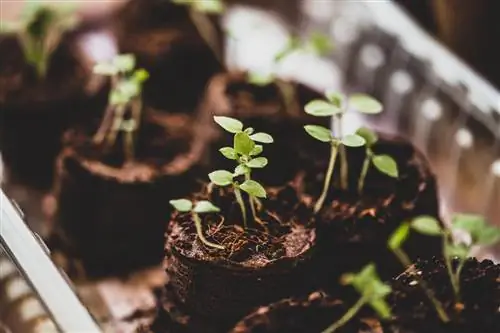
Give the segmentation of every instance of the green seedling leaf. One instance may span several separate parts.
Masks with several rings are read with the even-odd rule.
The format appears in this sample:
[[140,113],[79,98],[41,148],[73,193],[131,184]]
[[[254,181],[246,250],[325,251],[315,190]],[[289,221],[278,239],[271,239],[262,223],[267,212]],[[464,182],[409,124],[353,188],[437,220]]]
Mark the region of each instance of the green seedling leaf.
[[260,133],[256,133],[250,136],[250,138],[254,141],[262,143],[273,143],[274,141],[272,136],[266,133],[258,132]]
[[410,224],[408,223],[402,223],[392,234],[389,239],[388,243],[388,247],[392,250],[399,249],[404,243],[407,239],[410,233]]
[[364,138],[367,146],[370,147],[378,141],[378,137],[376,133],[373,131],[365,127],[360,127],[356,132],[356,134]]
[[314,100],[305,105],[305,111],[306,113],[314,116],[323,117],[331,116],[339,114],[343,113],[342,112],[342,110],[337,106],[331,103],[321,100]]
[[327,54],[333,50],[333,45],[331,41],[329,36],[316,32],[315,32],[310,36],[309,41],[309,48],[316,54],[320,56],[326,55]]
[[204,0],[202,1],[193,1],[192,3],[195,10],[205,13],[214,14],[220,14],[224,12],[225,8],[224,3],[220,0]]
[[271,73],[264,73],[266,74],[255,72],[249,72],[248,75],[248,82],[251,84],[259,86],[266,86],[270,84],[274,81],[274,75]]
[[139,83],[142,83],[146,81],[149,77],[149,72],[144,69],[139,69],[134,72],[134,80]]
[[121,92],[117,90],[112,90],[109,97],[109,103],[112,105],[123,105],[127,104],[129,100],[128,97]]
[[383,108],[382,104],[378,101],[372,97],[365,94],[354,94],[349,97],[349,106],[355,109],[360,112],[368,114],[377,114],[382,112]]
[[305,131],[311,136],[316,139],[323,142],[331,142],[333,138],[332,134],[330,130],[322,126],[314,125],[308,125],[304,126]]
[[265,190],[262,185],[257,182],[253,180],[246,180],[245,182],[240,185],[240,189],[248,193],[249,195],[260,198],[266,198],[267,195]]
[[129,100],[138,95],[139,95],[141,88],[136,81],[121,81],[117,86],[116,88],[120,93],[121,94]]
[[118,71],[123,72],[129,72],[133,70],[136,64],[135,57],[133,54],[120,54],[122,55],[117,55],[113,60],[113,64]]
[[197,202],[195,206],[193,211],[196,213],[209,213],[220,212],[220,209],[216,206],[211,203],[211,202],[204,200]]
[[245,165],[241,164],[235,168],[234,175],[235,177],[238,176],[247,174],[251,172],[251,169]]
[[233,183],[233,174],[225,170],[217,170],[212,172],[208,175],[211,182],[219,186],[225,186],[229,185]]
[[391,311],[390,307],[384,299],[381,299],[389,295],[392,291],[390,287],[388,286],[384,286],[387,287],[387,288],[383,296],[379,296],[382,298],[380,299],[376,299],[369,302],[370,305],[381,319],[389,319],[391,316]]
[[262,153],[263,149],[263,146],[261,145],[255,145],[251,152],[250,151],[250,156],[256,156]]
[[486,220],[482,216],[473,214],[455,214],[452,218],[452,229],[459,229],[468,232],[471,236],[473,241],[476,242],[481,232],[487,225]]
[[499,229],[495,227],[486,226],[479,234],[477,238],[477,243],[478,245],[489,246],[494,244],[500,241],[500,229]]
[[457,257],[460,259],[466,259],[469,255],[469,248],[466,246],[462,244],[452,244],[446,243],[444,251],[446,256],[450,258],[454,258]]
[[411,225],[412,229],[422,234],[432,236],[439,236],[443,234],[443,230],[438,220],[430,216],[421,216],[412,220]]
[[246,129],[245,128],[244,132],[249,135],[252,135],[254,133],[254,129],[250,127]]
[[326,97],[328,101],[340,109],[342,108],[345,99],[345,95],[339,92],[331,90],[327,90],[325,93],[325,97]]
[[99,63],[94,66],[93,71],[95,74],[111,76],[116,75],[118,72],[117,68],[112,64],[111,63],[101,62],[103,63]]
[[240,132],[235,134],[234,139],[234,150],[238,153],[242,155],[250,155],[250,154],[255,146],[255,142],[251,139],[249,135],[243,132]]
[[268,163],[268,159],[264,157],[258,157],[251,160],[247,163],[246,164],[247,167],[254,168],[264,168]]
[[378,170],[383,173],[393,178],[398,178],[399,174],[398,171],[398,167],[396,161],[391,157],[387,155],[377,155],[373,157],[373,163]]
[[349,134],[342,138],[342,144],[349,147],[360,147],[364,145],[365,145],[366,142],[364,138],[356,134]]
[[175,200],[170,200],[169,202],[177,211],[182,212],[190,212],[193,206],[191,201],[190,201],[186,199],[173,199]]
[[223,156],[224,156],[229,159],[234,160],[236,160],[238,157],[238,155],[235,150],[231,147],[222,147],[224,148],[220,148],[219,150]]
[[222,116],[214,116],[214,121],[227,131],[234,134],[241,132],[243,129],[243,123],[238,120],[233,118]]

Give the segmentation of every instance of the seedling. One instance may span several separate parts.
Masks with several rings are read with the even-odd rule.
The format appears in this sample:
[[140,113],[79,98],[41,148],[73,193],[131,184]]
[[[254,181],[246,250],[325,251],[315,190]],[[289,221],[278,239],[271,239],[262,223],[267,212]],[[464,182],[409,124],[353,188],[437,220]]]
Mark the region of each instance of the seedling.
[[133,161],[135,152],[134,145],[134,138],[141,122],[142,105],[141,96],[143,83],[148,79],[149,75],[147,71],[143,69],[135,69],[136,62],[135,57],[131,54],[116,55],[111,61],[97,64],[94,68],[94,73],[111,77],[111,89],[108,101],[108,105],[100,126],[93,138],[94,143],[99,145],[104,143],[106,148],[111,147],[115,142],[119,131],[124,131],[124,148],[125,156],[127,161]]
[[35,2],[28,2],[20,18],[19,22],[1,22],[1,31],[16,32],[22,47],[26,62],[34,67],[39,79],[44,79],[47,71],[50,58],[60,41],[65,31],[74,27],[77,22],[73,6],[58,5],[57,8],[48,6]]
[[390,308],[385,299],[392,291],[390,286],[382,282],[377,274],[375,265],[372,262],[363,268],[359,273],[355,274],[351,273],[343,276],[342,279],[343,284],[348,285],[352,285],[361,296],[357,302],[336,322],[334,323],[321,333],[333,333],[350,321],[365,305],[369,305],[377,314],[381,319],[389,319],[391,316]]
[[358,192],[361,194],[363,190],[366,177],[370,164],[372,164],[381,172],[393,178],[398,178],[399,173],[397,163],[391,156],[383,154],[381,155],[377,155],[373,152],[372,147],[378,141],[378,136],[374,132],[367,128],[363,127],[356,131],[356,134],[364,138],[365,139],[366,155],[362,168],[361,174],[358,183]]
[[[255,205],[258,203],[257,198],[266,198],[267,194],[263,186],[256,181],[251,179],[251,174],[253,169],[264,168],[268,163],[268,158],[258,156],[263,152],[263,146],[257,143],[269,144],[273,142],[272,136],[266,133],[261,132],[255,133],[253,128],[248,128],[244,129],[243,123],[236,119],[222,116],[214,116],[214,121],[228,132],[234,134],[233,143],[233,147],[224,147],[219,150],[225,157],[236,162],[237,165],[233,172],[225,170],[217,170],[210,173],[209,176],[211,182],[219,186],[232,186],[238,203],[241,209],[245,229],[247,225],[246,205],[240,192],[243,191],[249,195],[249,205],[251,209],[253,220],[258,222]],[[241,184],[238,178],[244,176],[244,180]]]
[[[451,229],[443,228],[439,222],[434,218],[429,216],[421,216],[414,219],[410,222],[403,223],[393,234],[389,240],[389,247],[396,255],[406,268],[411,266],[411,261],[401,248],[402,245],[409,235],[412,229],[424,235],[439,236],[443,238],[444,252],[443,254],[448,273],[455,297],[455,302],[457,305],[461,303],[460,286],[460,275],[466,261],[478,246],[488,246],[492,245],[500,240],[500,229],[488,225],[483,217],[477,215],[465,214],[457,214],[452,217]],[[436,300],[424,281],[420,278],[420,284],[430,298],[443,322],[449,322],[449,317],[444,311],[440,302]],[[470,238],[470,242],[456,241],[452,235],[458,231],[469,233]],[[453,264],[454,259],[457,263]]]
[[212,213],[216,213],[220,211],[220,209],[208,201],[202,200],[193,205],[193,203],[186,199],[175,199],[168,202],[178,211],[182,213],[191,213],[193,219],[195,223],[196,230],[198,238],[206,245],[210,247],[223,250],[225,247],[211,242],[206,239],[204,235],[201,220],[199,214]]

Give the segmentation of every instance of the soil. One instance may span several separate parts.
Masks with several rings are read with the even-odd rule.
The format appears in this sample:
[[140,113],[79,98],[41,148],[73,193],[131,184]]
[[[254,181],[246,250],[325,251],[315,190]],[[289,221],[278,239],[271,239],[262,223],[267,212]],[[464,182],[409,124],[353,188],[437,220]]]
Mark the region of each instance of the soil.
[[136,158],[134,163],[124,163],[121,140],[119,135],[115,149],[107,151],[93,145],[88,131],[75,129],[69,130],[66,134],[66,147],[59,156],[57,166],[57,180],[54,191],[58,202],[58,208],[54,219],[55,227],[50,241],[51,247],[59,247],[71,257],[81,260],[88,277],[96,277],[104,275],[125,274],[137,268],[158,264],[162,261],[164,254],[163,248],[166,223],[171,212],[168,200],[185,196],[199,188],[197,181],[200,177],[200,160],[203,155],[199,152],[207,138],[202,135],[195,135],[193,120],[188,116],[161,114],[143,121],[136,144]]
[[[203,39],[190,17],[188,6],[174,4],[170,1],[131,0],[116,15],[113,25],[116,33],[120,52],[136,54],[139,66],[146,68],[152,75],[144,85],[144,98],[146,104],[156,108],[173,112],[184,112],[191,113],[195,110],[199,103],[206,85],[212,75],[223,70],[223,64],[218,59],[208,43]],[[216,43],[218,52],[222,54],[222,31],[217,17],[208,17],[215,33],[210,43]]]
[[[489,333],[500,332],[500,265],[496,264],[489,260],[478,261],[477,259],[469,259],[464,267],[461,276],[461,301],[463,308],[460,312],[455,311],[455,305],[452,287],[443,260],[434,258],[430,260],[419,260],[415,262],[415,269],[400,275],[393,282],[393,294],[389,295],[389,300],[393,305],[394,323],[385,325],[384,331],[392,333],[401,332],[415,333],[420,332],[447,333]],[[452,318],[452,324],[443,324],[437,316],[433,307],[419,286],[415,284],[415,274],[419,274],[427,283],[430,289],[434,291],[436,298],[441,301],[446,311]]]
[[198,240],[190,214],[175,215],[168,229],[166,267],[172,295],[195,321],[205,321],[225,330],[229,329],[240,318],[254,307],[268,303],[290,295],[306,294],[309,290],[307,281],[309,264],[315,241],[315,231],[308,227],[312,220],[312,216],[306,206],[300,202],[294,189],[290,186],[282,189],[269,192],[269,199],[263,202],[265,209],[258,215],[268,229],[258,228],[244,230],[239,223],[241,216],[234,204],[234,200],[227,192],[218,199],[216,193],[210,196],[211,201],[227,214],[205,214],[202,225],[207,227],[205,233],[209,241],[225,245],[225,250],[209,248]]
[[[382,277],[388,279],[401,271],[402,266],[387,248],[387,240],[392,232],[405,220],[415,216],[426,215],[439,217],[436,180],[423,155],[419,152],[407,141],[401,138],[379,134],[379,140],[373,149],[376,154],[387,154],[396,159],[399,170],[398,180],[388,177],[377,170],[372,165],[369,169],[365,182],[365,189],[361,195],[352,190],[345,191],[339,189],[339,164],[335,164],[334,183],[318,220],[318,276],[323,276],[326,281],[319,281],[319,287],[332,291],[328,288],[337,286],[338,277],[341,273],[359,270],[370,261],[375,262]],[[431,256],[441,251],[441,242],[438,238],[412,233],[404,246],[410,257],[423,256]],[[348,149],[347,154],[349,169],[349,188],[357,188],[357,182],[365,155],[364,149]],[[326,165],[310,174],[305,174],[302,180],[306,193],[311,194],[313,198],[318,198],[323,184]],[[349,252],[349,256],[343,255]]]
[[[322,98],[321,94],[300,83],[278,80],[271,84],[265,86],[261,86],[248,83],[247,74],[243,72],[232,72],[215,76],[209,83],[201,112],[207,116],[220,115],[233,117],[242,121],[246,127],[252,127],[257,132],[266,132],[272,135],[274,139],[274,143],[264,146],[263,156],[269,157],[269,164],[262,170],[256,171],[260,179],[266,184],[273,186],[280,186],[292,180],[299,171],[305,168],[308,172],[315,162],[328,156],[328,147],[317,143],[313,140],[309,140],[309,136],[303,129],[303,125],[321,122],[323,126],[328,126],[328,120],[310,116],[303,111],[303,106],[313,99]],[[218,150],[223,146],[232,145],[232,136],[218,127],[219,140],[214,141],[210,154],[213,163],[217,169],[226,169],[232,166],[231,162],[223,157]],[[295,92],[290,99],[284,98],[283,91],[279,87],[286,87]]]
[[25,62],[22,49],[16,37],[11,35],[0,35],[0,47],[2,51],[0,59],[0,148],[4,162],[8,168],[10,180],[40,189],[47,189],[52,183],[55,158],[61,147],[61,134],[72,123],[91,119],[93,115],[90,110],[100,110],[105,102],[104,91],[94,91],[91,96],[85,89],[89,76],[75,45],[79,37],[77,33],[65,35],[57,49],[53,53],[45,80],[41,81],[37,79],[34,68]]
[[[314,292],[307,298],[301,299],[293,298],[285,299],[267,306],[260,307],[240,321],[229,333],[320,333],[341,317],[348,309],[347,304],[340,300],[329,296],[321,292]],[[376,327],[370,327],[377,324],[377,321],[361,320],[356,318],[348,323],[335,333],[376,333]]]

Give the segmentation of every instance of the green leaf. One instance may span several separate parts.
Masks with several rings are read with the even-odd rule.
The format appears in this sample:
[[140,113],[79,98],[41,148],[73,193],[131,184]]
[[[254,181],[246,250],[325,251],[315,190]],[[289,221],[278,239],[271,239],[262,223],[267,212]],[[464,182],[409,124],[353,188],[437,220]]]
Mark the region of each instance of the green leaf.
[[175,200],[170,200],[169,202],[177,211],[182,212],[190,212],[193,206],[191,201],[186,199],[173,199]]
[[305,111],[306,113],[314,116],[323,117],[331,116],[335,115],[340,114],[343,112],[340,108],[333,104],[323,100],[313,100],[305,105]]
[[454,244],[446,243],[445,246],[444,251],[445,255],[449,258],[453,258],[457,257],[461,259],[466,259],[469,255],[469,248],[463,244]]
[[231,147],[222,147],[224,148],[220,148],[219,150],[223,156],[224,156],[229,159],[234,160],[236,160],[238,157],[238,155],[235,150]]
[[355,109],[360,112],[368,114],[377,114],[382,112],[383,108],[382,104],[378,101],[372,97],[365,94],[361,94],[357,93],[359,94],[354,94],[349,97],[349,106]]
[[369,147],[374,146],[372,145],[378,141],[378,137],[376,133],[373,131],[365,127],[360,127],[356,132],[356,134],[364,138],[366,142],[366,145]]
[[240,189],[248,193],[249,195],[260,198],[266,198],[267,195],[265,190],[262,185],[257,182],[253,180],[246,180],[245,182],[240,185]]
[[229,185],[233,183],[233,174],[225,170],[217,170],[213,172],[212,172],[208,175],[211,182],[219,186],[225,186]]
[[93,68],[93,73],[101,75],[105,75],[112,76],[117,74],[118,72],[117,68],[110,63],[104,62],[96,64]]
[[251,172],[251,169],[245,165],[241,164],[237,166],[234,171],[234,177],[247,174]]
[[197,202],[195,206],[193,211],[196,213],[209,213],[220,212],[220,208],[219,208],[211,203],[211,202],[204,200]]
[[259,86],[266,86],[270,84],[274,81],[274,75],[271,73],[264,73],[266,74],[255,72],[249,72],[248,75],[247,81],[251,84]]
[[316,139],[323,142],[331,142],[333,138],[332,134],[330,130],[322,126],[314,125],[308,125],[304,126],[305,131],[311,136]]
[[373,163],[378,170],[383,173],[393,178],[398,178],[399,175],[398,168],[396,161],[391,157],[387,155],[377,155],[372,158]]
[[254,129],[250,127],[246,129],[245,128],[244,132],[249,135],[253,134],[254,133]]
[[234,139],[234,150],[238,153],[242,155],[249,155],[252,151],[255,146],[255,142],[251,139],[249,135],[243,132],[240,132],[235,134]]
[[392,250],[398,249],[401,247],[408,237],[410,233],[410,224],[408,223],[402,223],[392,234],[389,239],[388,243],[388,247]]
[[238,120],[233,118],[222,116],[214,116],[213,118],[215,122],[221,126],[222,128],[231,133],[235,134],[241,132],[243,129],[243,123]]
[[349,134],[342,138],[342,144],[349,147],[360,147],[364,145],[365,145],[366,142],[364,138],[356,134]]
[[[390,307],[386,301],[382,299],[376,299],[369,302],[369,304],[381,319],[389,319],[391,316],[391,311]],[[392,292],[391,288],[387,285],[387,290],[384,297],[388,295]]]
[[250,138],[254,141],[262,143],[273,143],[274,141],[272,136],[266,133],[258,132],[260,133],[256,133],[250,136]]
[[487,226],[481,232],[478,236],[477,243],[478,245],[489,246],[494,244],[500,241],[500,229],[499,229],[495,227],[491,227]]
[[145,82],[149,77],[149,72],[144,69],[139,69],[134,72],[134,80],[139,83]]
[[333,45],[331,41],[329,36],[318,32],[315,32],[310,36],[309,41],[309,46],[314,53],[321,56],[328,54],[329,52],[333,50]]
[[117,55],[113,60],[113,64],[118,71],[123,72],[128,72],[133,70],[136,64],[135,57],[133,54],[123,54],[121,55]]
[[250,156],[256,156],[262,153],[263,149],[263,146],[261,145],[255,145],[251,152],[250,151]]
[[339,92],[331,90],[327,90],[325,93],[325,96],[329,102],[336,106],[340,109],[342,108],[345,99],[345,95]]
[[246,163],[246,166],[252,168],[264,168],[268,163],[268,159],[264,157],[258,157],[256,158],[255,158]]
[[429,216],[421,216],[416,218],[411,221],[411,227],[416,231],[422,234],[432,236],[439,236],[443,234],[443,230],[438,220],[433,217]]
[[202,1],[194,1],[192,4],[194,9],[204,13],[215,14],[220,14],[224,12],[225,8],[224,3],[220,0],[204,0]]
[[128,103],[129,101],[128,96],[125,95],[119,91],[115,90],[112,90],[109,97],[109,103],[112,105],[123,105]]
[[482,216],[474,214],[466,214],[460,213],[456,214],[452,217],[452,229],[458,229],[463,230],[467,232],[471,235],[473,242],[477,242],[482,230],[487,226],[486,220]]

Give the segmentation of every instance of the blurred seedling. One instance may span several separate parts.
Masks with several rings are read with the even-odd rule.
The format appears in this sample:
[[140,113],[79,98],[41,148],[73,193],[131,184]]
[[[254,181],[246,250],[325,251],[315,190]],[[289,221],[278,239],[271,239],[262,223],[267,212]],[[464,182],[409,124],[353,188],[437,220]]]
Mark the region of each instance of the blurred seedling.
[[135,69],[136,63],[134,55],[130,54],[116,55],[111,61],[98,63],[94,68],[94,73],[111,77],[111,89],[108,101],[108,105],[106,109],[100,126],[93,138],[93,142],[99,145],[103,144],[107,148],[114,146],[119,131],[124,131],[124,152],[127,161],[133,161],[135,153],[134,144],[136,134],[140,125],[142,110],[142,103],[141,96],[143,83],[149,78],[148,72],[143,69]]
[[[243,123],[239,120],[228,117],[220,116],[214,116],[214,121],[228,132],[234,134],[233,141],[233,147],[224,147],[219,150],[223,156],[233,161],[237,164],[233,172],[225,170],[217,170],[210,173],[209,178],[213,184],[224,187],[227,186],[232,186],[234,193],[242,214],[244,227],[248,228],[246,206],[241,193],[242,190],[247,193],[253,221],[259,223],[256,212],[256,206],[259,203],[258,198],[266,198],[267,194],[263,186],[259,183],[251,178],[252,170],[264,168],[268,163],[268,159],[264,157],[259,156],[263,150],[262,144],[269,144],[273,142],[272,136],[262,132],[254,133],[254,129],[249,127],[245,129]],[[239,177],[243,177],[243,182],[238,181]]]
[[364,267],[361,271],[355,274],[353,273],[345,274],[341,280],[344,285],[352,285],[356,291],[360,294],[360,298],[358,300],[341,318],[326,329],[321,333],[334,333],[343,326],[355,317],[356,314],[366,305],[370,306],[377,314],[381,319],[389,319],[391,316],[391,310],[385,299],[392,291],[390,286],[382,282],[378,275],[374,264],[370,263]]
[[202,226],[202,222],[199,214],[216,213],[221,210],[210,202],[205,200],[199,201],[194,204],[189,200],[185,199],[175,199],[168,202],[178,211],[182,213],[191,213],[195,225],[198,238],[206,245],[210,247],[223,250],[225,247],[208,241],[204,235]]
[[53,53],[59,44],[64,33],[74,27],[78,22],[74,6],[62,4],[56,6],[51,6],[38,2],[28,2],[25,7],[18,21],[14,22],[0,22],[0,31],[17,34],[22,48],[24,57],[26,62],[35,68],[38,79],[43,80],[46,75],[50,59]]

